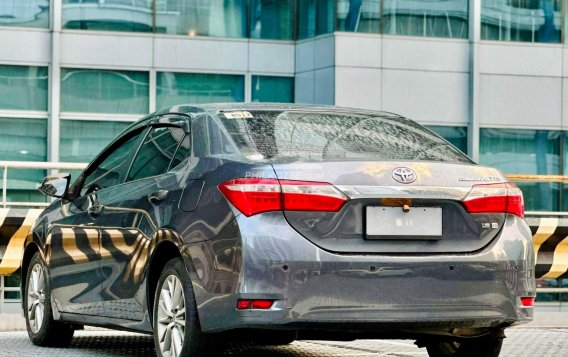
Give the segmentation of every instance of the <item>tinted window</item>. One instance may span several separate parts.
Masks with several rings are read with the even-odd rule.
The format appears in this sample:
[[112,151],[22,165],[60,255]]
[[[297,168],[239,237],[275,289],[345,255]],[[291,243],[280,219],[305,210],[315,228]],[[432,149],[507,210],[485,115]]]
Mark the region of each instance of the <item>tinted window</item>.
[[206,115],[196,118],[193,122],[192,127],[194,151],[194,155],[197,157],[212,156],[223,156],[225,157],[238,154],[238,150],[231,141],[222,129],[211,116]]
[[408,119],[386,114],[362,114],[350,113],[283,111],[256,111],[251,114],[247,112],[219,114],[220,120],[244,155],[251,159],[268,159],[297,158],[322,161],[337,160],[422,160],[452,162],[471,162],[465,155],[437,135]]
[[152,128],[152,130],[146,138],[139,151],[128,176],[128,181],[135,180],[162,174],[166,172],[174,156],[179,145],[184,139],[185,133],[181,128],[167,127]]
[[191,152],[190,150],[191,146],[190,139],[190,135],[186,134],[183,140],[178,148],[170,165],[170,169],[174,168],[180,164],[185,158],[189,157]]
[[207,129],[207,116],[201,116],[192,121],[192,128],[191,130],[193,138],[193,150],[195,157],[204,157],[208,155],[208,151],[209,143]]
[[97,189],[101,189],[113,186],[122,183],[123,181],[131,161],[133,151],[137,148],[138,144],[143,136],[143,132],[140,132],[123,143],[108,155],[85,179],[83,186],[82,194],[93,187],[97,187]]

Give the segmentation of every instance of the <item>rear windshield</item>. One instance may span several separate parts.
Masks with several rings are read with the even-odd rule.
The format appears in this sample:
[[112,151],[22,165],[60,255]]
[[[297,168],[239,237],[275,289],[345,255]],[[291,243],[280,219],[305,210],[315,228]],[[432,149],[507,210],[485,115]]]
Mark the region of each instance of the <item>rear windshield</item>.
[[217,116],[241,152],[250,159],[276,161],[282,159],[300,159],[320,161],[346,160],[390,160],[411,161],[416,160],[471,163],[467,156],[437,135],[408,119],[392,116],[378,116],[346,113],[287,111],[258,111],[244,112],[222,112]]

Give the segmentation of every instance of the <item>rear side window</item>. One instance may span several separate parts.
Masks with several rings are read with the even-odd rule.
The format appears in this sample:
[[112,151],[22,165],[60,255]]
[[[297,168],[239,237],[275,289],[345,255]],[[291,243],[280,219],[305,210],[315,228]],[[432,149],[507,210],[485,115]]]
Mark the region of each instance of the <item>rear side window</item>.
[[203,115],[194,119],[192,126],[194,153],[195,157],[203,157],[207,156],[229,158],[236,156],[234,155],[240,156],[239,151],[219,125],[214,119],[214,118],[208,115]]
[[244,156],[251,158],[261,158],[271,160],[295,158],[319,161],[345,160],[412,161],[416,160],[471,163],[468,157],[443,139],[429,130],[408,119],[389,115],[379,115],[323,112],[279,111],[254,111],[239,115],[219,113],[218,117]]
[[[150,132],[145,139],[132,165],[127,181],[131,181],[162,174],[167,172],[180,144],[184,142],[186,135],[183,129],[176,127],[154,127]],[[186,144],[187,148],[190,145]]]
[[143,137],[144,132],[140,132],[129,139],[116,148],[85,178],[83,185],[82,194],[84,194],[88,191],[102,189],[117,185],[123,182],[132,159],[133,152],[135,151]]
[[171,163],[170,164],[170,169],[174,168],[180,164],[185,158],[189,157],[191,153],[190,148],[191,150],[190,135],[186,134],[180,145],[177,150]]

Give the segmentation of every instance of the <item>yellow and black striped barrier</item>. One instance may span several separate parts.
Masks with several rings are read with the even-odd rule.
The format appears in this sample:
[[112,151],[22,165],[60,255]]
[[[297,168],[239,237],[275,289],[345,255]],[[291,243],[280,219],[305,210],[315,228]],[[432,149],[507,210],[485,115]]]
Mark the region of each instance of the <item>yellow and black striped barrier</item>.
[[[566,217],[527,217],[526,219],[532,231],[537,264],[536,265],[536,278],[548,278],[552,279],[568,277],[568,213]],[[15,273],[19,270],[25,244],[31,233],[31,228],[43,209],[30,209],[2,208],[0,212],[0,275],[10,275]]]
[[31,229],[39,216],[43,209],[22,209],[0,208],[0,275],[9,275],[13,274],[19,270],[26,241],[31,233]]
[[563,278],[568,277],[568,216],[566,217],[526,217],[527,222],[530,226],[533,237],[534,247],[536,258],[536,278],[551,279]]

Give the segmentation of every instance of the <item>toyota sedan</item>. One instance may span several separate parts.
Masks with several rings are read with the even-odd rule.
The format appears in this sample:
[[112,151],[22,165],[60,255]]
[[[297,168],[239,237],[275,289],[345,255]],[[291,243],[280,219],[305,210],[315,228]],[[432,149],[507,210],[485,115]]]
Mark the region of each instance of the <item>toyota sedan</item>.
[[505,329],[532,320],[535,291],[534,256],[530,230],[525,222],[522,192],[496,169],[478,165],[442,138],[411,120],[394,114],[323,106],[260,104],[178,105],[147,116],[126,129],[71,183],[67,173],[49,177],[40,185],[43,193],[57,198],[39,218],[22,260],[23,304],[30,340],[39,346],[63,346],[69,343],[75,330],[90,325],[154,334],[158,356],[210,356],[221,352],[227,340],[276,345],[305,339],[347,340],[371,338],[413,339],[432,356],[499,356]]

